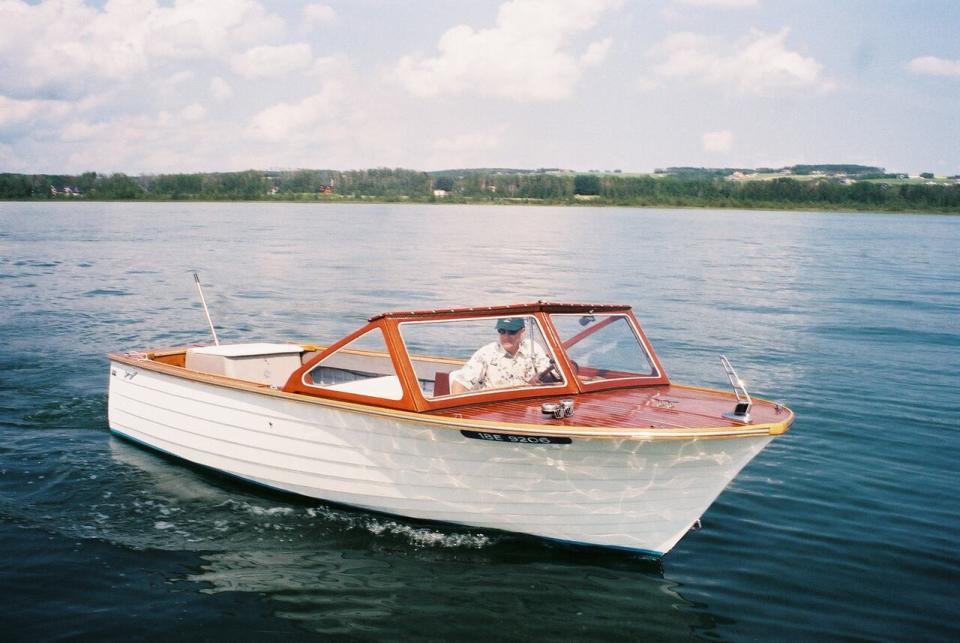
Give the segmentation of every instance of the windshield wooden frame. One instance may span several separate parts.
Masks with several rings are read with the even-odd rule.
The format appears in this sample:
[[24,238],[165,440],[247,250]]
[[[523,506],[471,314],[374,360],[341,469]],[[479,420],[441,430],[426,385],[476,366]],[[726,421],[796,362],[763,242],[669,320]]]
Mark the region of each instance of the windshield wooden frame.
[[[291,375],[282,390],[286,392],[416,412],[427,412],[472,405],[523,399],[553,399],[607,389],[669,385],[669,380],[656,354],[629,306],[611,305],[538,303],[481,308],[386,313],[372,317],[369,323],[322,350]],[[406,322],[481,319],[495,319],[512,316],[530,316],[535,318],[565,381],[563,386],[516,388],[474,392],[427,399],[421,390],[413,364],[400,332],[399,325]],[[556,314],[593,314],[624,314],[660,374],[656,377],[637,377],[582,383],[576,375],[550,316]],[[303,385],[302,376],[328,356],[375,327],[382,331],[390,358],[400,380],[404,395],[399,401]]]
[[573,336],[565,341],[561,340],[552,319],[556,316],[583,316],[581,312],[551,312],[546,315],[550,319],[551,327],[557,334],[557,343],[561,348],[568,363],[573,363],[566,350],[572,339],[589,336],[610,324],[619,316],[625,318],[639,343],[654,369],[655,373],[651,375],[615,378],[592,381],[584,381],[575,375],[579,389],[584,392],[600,391],[610,389],[640,386],[655,386],[669,384],[669,380],[657,355],[653,349],[640,324],[631,310],[624,311],[598,311],[595,315],[602,315],[607,317],[611,320],[599,322],[597,326],[585,329],[582,333]]

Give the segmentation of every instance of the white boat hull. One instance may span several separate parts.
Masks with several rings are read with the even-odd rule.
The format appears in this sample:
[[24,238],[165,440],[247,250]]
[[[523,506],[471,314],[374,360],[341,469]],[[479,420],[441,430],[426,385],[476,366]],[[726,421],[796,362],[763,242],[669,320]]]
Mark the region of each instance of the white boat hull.
[[[574,439],[568,444],[534,444],[488,441],[466,437],[457,429],[399,414],[366,412],[179,377],[111,361],[109,422],[112,432],[188,461],[279,490],[391,514],[523,533],[557,540],[634,550],[660,556],[675,545],[744,466],[765,447],[773,436],[761,435],[727,439]],[[463,429],[483,432],[490,429],[464,422]]]

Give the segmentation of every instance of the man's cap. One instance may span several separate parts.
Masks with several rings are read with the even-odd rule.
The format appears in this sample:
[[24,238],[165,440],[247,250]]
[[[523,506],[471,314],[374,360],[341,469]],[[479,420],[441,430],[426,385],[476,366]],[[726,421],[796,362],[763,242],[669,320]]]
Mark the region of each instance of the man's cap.
[[523,317],[515,317],[513,318],[502,318],[497,321],[496,326],[497,330],[517,331],[525,327],[525,323]]

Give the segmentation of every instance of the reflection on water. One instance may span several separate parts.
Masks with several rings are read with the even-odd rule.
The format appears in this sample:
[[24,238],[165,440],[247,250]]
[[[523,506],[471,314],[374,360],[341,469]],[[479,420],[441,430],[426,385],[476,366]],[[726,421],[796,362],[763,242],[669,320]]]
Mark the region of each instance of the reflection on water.
[[368,632],[383,636],[398,632],[464,640],[487,638],[495,622],[497,632],[543,638],[546,634],[566,640],[586,636],[592,640],[608,640],[645,634],[659,638],[685,638],[693,631],[707,631],[713,626],[710,616],[696,611],[677,592],[677,587],[640,561],[575,555],[567,552],[537,550],[527,544],[496,548],[491,551],[410,550],[400,547],[384,548],[382,544],[366,550],[317,547],[311,551],[267,550],[227,552],[204,555],[204,570],[190,578],[210,585],[209,592],[258,592],[273,598],[281,615],[296,620],[309,630],[326,634]]
[[[429,637],[471,639],[471,627],[488,628],[492,618],[511,631],[539,633],[549,621],[556,621],[556,635],[569,636],[581,619],[583,632],[598,639],[642,632],[674,637],[711,629],[711,619],[695,610],[677,619],[677,606],[691,606],[663,576],[661,562],[621,553],[559,545],[532,538],[394,518],[271,493],[256,493],[219,476],[179,464],[112,437],[109,452],[125,476],[137,478],[137,499],[117,505],[118,509],[132,509],[134,523],[153,519],[153,534],[131,524],[128,534],[116,523],[110,536],[130,546],[199,550],[203,563],[187,580],[201,584],[203,593],[245,592],[264,596],[277,603],[277,615],[294,620],[303,628],[316,633],[385,636],[398,631],[414,632],[430,620]],[[598,626],[598,617],[607,614],[611,622]],[[536,627],[531,627],[530,614],[536,614]],[[109,521],[124,521],[116,514]]]

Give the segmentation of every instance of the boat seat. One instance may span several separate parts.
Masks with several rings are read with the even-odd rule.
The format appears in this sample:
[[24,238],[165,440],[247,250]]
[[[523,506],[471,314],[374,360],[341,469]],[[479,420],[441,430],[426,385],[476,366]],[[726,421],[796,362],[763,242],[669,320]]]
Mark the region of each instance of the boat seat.
[[355,394],[394,400],[403,399],[403,390],[398,377],[394,375],[377,377],[360,379],[333,385],[322,387],[327,390],[351,393]]
[[433,397],[448,395],[450,394],[449,373],[447,372],[438,371],[435,375]]

